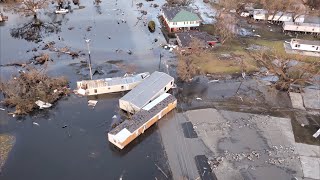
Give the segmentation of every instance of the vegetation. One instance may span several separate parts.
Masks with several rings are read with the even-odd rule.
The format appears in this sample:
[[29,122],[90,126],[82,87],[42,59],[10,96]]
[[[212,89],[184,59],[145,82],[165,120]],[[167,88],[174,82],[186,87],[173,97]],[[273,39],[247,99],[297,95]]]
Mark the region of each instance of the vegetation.
[[156,26],[154,21],[149,21],[148,26],[149,31],[151,32],[155,32],[155,28]]
[[[318,62],[306,63],[302,62],[292,68],[288,63],[292,60],[292,56],[284,54],[280,54],[275,50],[271,49],[273,50],[259,51],[251,54],[256,59],[258,63],[269,70],[269,72],[273,73],[279,77],[279,81],[277,81],[275,85],[278,90],[289,91],[292,85],[298,85],[304,87],[306,83],[310,82],[314,75],[319,74],[320,70],[320,63]],[[302,89],[298,90],[302,92]]]
[[15,107],[15,114],[22,115],[26,114],[34,110],[38,106],[34,103],[38,100],[46,102],[53,103],[63,96],[69,93],[68,84],[68,80],[63,77],[54,78],[50,77],[44,73],[44,70],[29,69],[27,72],[21,72],[18,76],[13,78],[6,82],[0,82],[0,90],[4,95],[4,105],[11,107]]

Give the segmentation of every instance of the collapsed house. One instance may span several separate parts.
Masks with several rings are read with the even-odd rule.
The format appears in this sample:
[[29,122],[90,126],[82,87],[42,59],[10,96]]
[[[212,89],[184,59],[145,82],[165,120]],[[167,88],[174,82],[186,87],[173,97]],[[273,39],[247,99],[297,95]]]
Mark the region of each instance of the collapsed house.
[[145,106],[156,98],[170,90],[173,86],[174,82],[174,78],[167,74],[162,72],[155,71],[154,73],[153,73],[147,78],[138,85],[124,96],[123,97],[119,99],[119,107],[123,110],[132,113],[138,112],[139,111]]
[[190,49],[192,45],[192,41],[196,39],[199,40],[200,44],[197,45],[201,47],[199,48],[207,48],[215,46],[219,42],[217,38],[211,35],[206,32],[183,32],[181,33],[176,33],[177,41],[180,50],[181,49],[183,51],[187,49]]
[[177,99],[170,94],[164,93],[145,106],[138,112],[131,117],[131,119],[127,119],[123,122],[111,130],[108,134],[108,140],[113,144],[122,150],[126,146],[141,134],[165,115],[175,108],[177,104]]
[[79,94],[88,96],[93,95],[103,94],[116,92],[127,91],[132,89],[135,87],[150,75],[149,72],[144,72],[146,73],[141,73],[139,74],[121,77],[109,78],[94,80],[90,80],[78,81],[77,84],[77,93]]

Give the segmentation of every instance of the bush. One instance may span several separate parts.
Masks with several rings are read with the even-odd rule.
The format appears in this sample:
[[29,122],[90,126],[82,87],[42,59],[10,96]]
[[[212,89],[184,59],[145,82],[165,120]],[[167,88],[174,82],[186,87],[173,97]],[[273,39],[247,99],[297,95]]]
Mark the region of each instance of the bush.
[[149,21],[148,26],[149,31],[151,32],[155,32],[155,22],[153,21]]

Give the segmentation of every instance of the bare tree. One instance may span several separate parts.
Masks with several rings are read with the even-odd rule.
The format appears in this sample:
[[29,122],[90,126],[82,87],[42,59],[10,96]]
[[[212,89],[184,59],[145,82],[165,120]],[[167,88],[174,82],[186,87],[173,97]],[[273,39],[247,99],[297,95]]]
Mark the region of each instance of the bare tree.
[[21,14],[29,16],[30,15],[32,15],[36,20],[37,18],[37,13],[40,9],[44,9],[48,7],[48,6],[51,1],[47,0],[23,0],[20,5],[11,5],[13,6],[12,9],[17,12]]
[[28,41],[41,41],[43,37],[49,34],[50,33],[55,33],[61,31],[60,25],[56,23],[44,22],[43,22],[37,19],[33,19],[26,23],[18,27],[12,28],[10,31],[11,36],[15,38],[24,39]]
[[[289,61],[293,59],[292,56],[286,55],[282,55],[274,50],[270,50],[268,51],[263,51],[252,54],[254,58],[258,61],[259,64],[267,68],[271,72],[275,74],[279,77],[279,81],[276,82],[275,87],[279,90],[288,91],[292,85],[299,85],[303,87],[306,83],[311,82],[314,75],[319,74],[320,67],[320,63],[318,62],[309,63],[301,62],[297,65],[291,68]],[[298,58],[298,55],[295,57]]]
[[193,39],[192,39],[187,50],[184,53],[178,52],[175,53],[178,55],[178,60],[177,71],[178,77],[183,81],[189,82],[194,76],[201,73],[200,70],[196,64],[197,60],[202,59],[202,57],[204,57],[208,55],[208,51],[206,50],[206,46],[207,46],[205,42],[195,38]]
[[219,35],[221,43],[223,44],[233,39],[236,35],[236,27],[237,19],[233,16],[229,14],[221,12],[217,18],[217,22],[215,25],[215,33]]

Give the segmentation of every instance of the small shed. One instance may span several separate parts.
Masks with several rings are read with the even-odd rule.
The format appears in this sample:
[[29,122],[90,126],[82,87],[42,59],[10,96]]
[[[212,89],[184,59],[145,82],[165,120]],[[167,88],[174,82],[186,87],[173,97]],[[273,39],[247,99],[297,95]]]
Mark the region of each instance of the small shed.
[[165,93],[171,89],[174,83],[174,78],[167,74],[162,72],[155,71],[154,73],[153,73],[147,78],[129,92],[126,95],[119,99],[119,107],[123,110],[132,113],[138,112],[139,111],[145,106],[156,98]]

